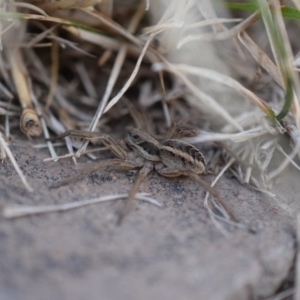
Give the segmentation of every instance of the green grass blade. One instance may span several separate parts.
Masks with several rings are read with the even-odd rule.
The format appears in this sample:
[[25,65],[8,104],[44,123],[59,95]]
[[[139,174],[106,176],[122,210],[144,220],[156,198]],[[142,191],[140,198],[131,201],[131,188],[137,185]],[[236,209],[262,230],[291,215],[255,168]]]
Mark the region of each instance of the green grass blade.
[[293,7],[287,6],[282,6],[281,9],[283,17],[292,19],[296,19],[300,20],[300,11],[297,9]]
[[280,121],[287,115],[291,107],[293,99],[293,88],[292,81],[290,77],[287,77],[288,81],[286,86],[285,97],[285,101],[281,111],[276,117],[277,120]]
[[[216,6],[224,7],[229,9],[247,11],[251,12],[256,11],[260,8],[259,7],[256,3],[251,2],[245,3],[228,2],[226,3],[216,3],[215,2]],[[284,18],[295,19],[296,19],[300,20],[300,12],[297,8],[289,6],[282,6],[281,8],[282,14]]]
[[226,2],[228,3],[223,3],[221,4],[223,8],[224,7],[229,9],[233,9],[247,11],[251,11],[251,12],[255,11],[259,9],[258,5],[255,3],[236,3]]

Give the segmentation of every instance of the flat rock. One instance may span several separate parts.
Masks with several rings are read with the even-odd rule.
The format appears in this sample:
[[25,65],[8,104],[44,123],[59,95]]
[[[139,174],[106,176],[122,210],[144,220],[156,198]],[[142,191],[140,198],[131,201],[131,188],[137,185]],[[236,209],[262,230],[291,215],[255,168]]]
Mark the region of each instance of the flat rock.
[[[259,192],[250,189],[232,178],[223,177],[216,187],[241,222],[257,230],[253,233],[219,222],[219,226],[226,230],[226,237],[211,219],[203,205],[205,191],[191,180],[183,178],[170,179],[154,174],[139,188],[162,203],[163,207],[159,208],[148,203],[138,202],[120,227],[115,224],[123,205],[122,201],[93,205],[66,212],[37,215],[8,220],[1,216],[0,237],[0,300],[55,299],[108,299],[139,300],[162,299],[166,300],[193,299],[263,299],[272,295],[278,290],[293,266],[295,251],[295,213],[285,210],[274,200]],[[34,149],[26,138],[20,137],[11,145],[11,149],[35,191],[32,195],[26,191],[8,159],[2,165],[0,172],[1,205],[19,204],[30,205],[54,204],[89,199],[94,197],[127,192],[137,175],[108,168],[98,171],[59,189],[49,189],[50,185],[75,173],[77,168],[70,159],[44,163],[43,159],[49,156],[47,149]],[[294,211],[300,208],[291,191],[287,196],[286,205]],[[94,163],[82,157],[78,162],[79,168]],[[207,183],[212,181],[212,176],[204,176]]]

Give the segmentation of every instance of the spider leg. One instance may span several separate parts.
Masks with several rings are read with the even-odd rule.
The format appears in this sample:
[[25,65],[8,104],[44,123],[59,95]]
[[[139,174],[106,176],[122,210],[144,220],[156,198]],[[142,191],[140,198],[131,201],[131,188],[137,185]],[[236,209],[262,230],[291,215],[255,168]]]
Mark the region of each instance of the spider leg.
[[68,136],[80,138],[91,140],[94,139],[100,139],[108,137],[106,136],[108,135],[97,132],[86,131],[74,130],[69,130],[62,133],[60,134],[55,137],[47,139],[45,140],[49,141],[53,141],[59,139],[61,139]]
[[179,121],[174,123],[173,124],[168,131],[166,139],[180,139],[186,137],[193,137],[198,135],[199,133],[197,129],[195,128],[183,126],[183,121]]
[[85,168],[79,171],[74,175],[51,186],[50,188],[57,188],[66,185],[76,179],[84,175],[88,174],[97,170],[101,168],[108,167],[108,166],[113,167],[119,168],[124,170],[128,170],[136,168],[141,166],[137,164],[130,161],[123,160],[119,159],[109,159],[100,162],[91,166],[87,168]]
[[225,209],[232,220],[238,222],[238,221],[234,214],[222,197],[219,193],[203,180],[199,177],[199,175],[191,171],[187,170],[183,170],[172,168],[166,167],[162,164],[157,164],[155,167],[156,171],[161,175],[167,177],[172,177],[185,176],[190,178],[197,182],[199,184],[207,191],[213,196],[215,197],[224,208]]
[[110,149],[114,155],[121,159],[125,159],[127,158],[127,154],[125,150],[115,141],[110,138],[107,134],[103,134],[98,132],[85,131],[73,130],[69,130],[53,138],[47,139],[45,140],[49,141],[53,141],[59,139],[65,138],[65,137],[69,136],[86,139],[87,140],[99,139],[102,143]]
[[133,204],[134,197],[137,192],[138,189],[141,184],[146,178],[149,173],[153,170],[153,164],[148,163],[147,162],[139,172],[138,176],[134,184],[130,190],[128,197],[120,215],[118,220],[117,225],[121,225],[125,217],[129,212]]

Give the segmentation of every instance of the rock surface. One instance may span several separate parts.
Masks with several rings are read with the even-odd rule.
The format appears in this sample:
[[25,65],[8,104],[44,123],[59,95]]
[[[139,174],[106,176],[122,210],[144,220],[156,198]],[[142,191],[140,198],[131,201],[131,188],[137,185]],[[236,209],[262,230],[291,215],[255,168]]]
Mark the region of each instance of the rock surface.
[[[160,208],[139,201],[121,227],[116,226],[116,221],[124,203],[120,201],[89,206],[63,213],[54,213],[7,220],[1,217],[0,236],[0,300],[59,299],[145,300],[156,299],[172,300],[187,299],[263,299],[274,294],[287,276],[294,262],[295,246],[295,214],[283,210],[275,201],[238,183],[235,179],[225,177],[215,186],[242,222],[256,228],[256,234],[221,223],[230,235],[226,237],[216,228],[203,205],[204,190],[189,179],[169,179],[153,174],[139,189],[162,203],[164,207]],[[134,182],[135,175],[111,169],[101,170],[59,189],[48,189],[49,185],[77,172],[72,160],[62,160],[56,163],[42,161],[48,155],[48,150],[32,149],[31,142],[22,137],[18,138],[10,147],[35,191],[32,195],[26,191],[8,159],[3,163],[0,170],[1,205],[17,204],[32,205],[61,203],[126,192]],[[299,207],[289,192],[287,196],[290,207],[295,210]],[[82,158],[78,164],[80,168],[92,162]],[[210,183],[212,178],[206,175],[205,180]]]

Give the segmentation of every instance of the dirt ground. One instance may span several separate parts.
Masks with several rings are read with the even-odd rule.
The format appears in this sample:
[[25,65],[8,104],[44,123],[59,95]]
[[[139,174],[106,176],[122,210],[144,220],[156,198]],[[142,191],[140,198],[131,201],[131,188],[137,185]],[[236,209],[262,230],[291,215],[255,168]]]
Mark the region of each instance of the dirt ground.
[[[147,203],[138,202],[121,227],[115,225],[123,203],[119,201],[89,206],[68,212],[39,215],[9,220],[0,217],[0,300],[59,299],[143,300],[158,299],[170,300],[189,299],[265,299],[275,294],[292,273],[295,258],[296,214],[285,211],[272,199],[261,193],[251,190],[234,179],[225,176],[216,187],[241,221],[257,230],[253,233],[223,224],[230,234],[227,238],[215,227],[203,205],[204,190],[189,179],[166,179],[154,173],[149,180],[142,184],[140,191],[147,192],[163,204],[162,209]],[[33,194],[27,193],[8,159],[0,167],[1,193],[1,205],[16,204],[35,205],[61,203],[126,192],[134,181],[135,175],[109,169],[96,172],[59,189],[48,189],[50,185],[76,172],[76,167],[71,160],[62,160],[56,163],[41,161],[49,155],[47,149],[33,149],[30,142],[22,135],[15,137],[11,149],[35,191]],[[292,169],[289,174],[289,187],[279,180],[275,187],[285,194],[287,206],[294,211],[300,208],[295,191],[298,185]],[[79,160],[78,167],[91,162],[84,158]],[[212,176],[204,176],[205,181],[211,182]]]

